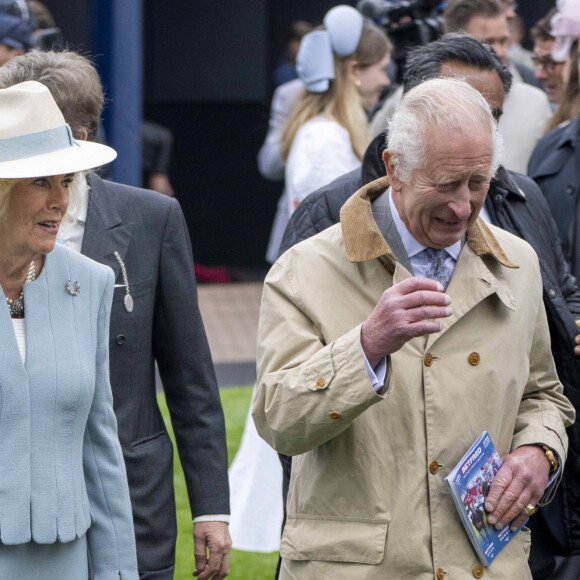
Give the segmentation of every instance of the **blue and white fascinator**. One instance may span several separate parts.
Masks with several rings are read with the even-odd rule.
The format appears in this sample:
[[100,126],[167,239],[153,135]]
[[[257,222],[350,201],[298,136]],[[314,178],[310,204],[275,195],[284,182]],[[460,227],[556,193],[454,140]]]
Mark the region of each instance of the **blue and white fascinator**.
[[305,84],[308,91],[318,93],[325,92],[329,86],[329,81],[335,79],[334,68],[334,54],[344,57],[354,53],[360,41],[364,20],[362,15],[352,7],[344,5],[333,7],[325,16],[324,20],[325,30],[311,32],[303,37],[297,57],[297,72],[299,77]]

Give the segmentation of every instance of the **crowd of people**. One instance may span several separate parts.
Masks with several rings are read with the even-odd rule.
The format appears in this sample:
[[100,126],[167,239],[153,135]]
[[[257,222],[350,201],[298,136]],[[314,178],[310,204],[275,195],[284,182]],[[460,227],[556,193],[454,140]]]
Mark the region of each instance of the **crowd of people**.
[[[442,15],[446,34],[409,52],[396,87],[390,59],[395,49],[381,22],[371,22],[352,6],[335,6],[313,30],[306,22],[295,27],[273,99],[269,131],[257,161],[265,177],[286,182],[267,251],[272,267],[264,283],[257,351],[258,377],[251,411],[256,433],[279,454],[283,485],[270,493],[283,496],[284,521],[276,576],[284,580],[329,579],[451,580],[473,578],[580,579],[580,431],[574,418],[580,402],[580,248],[578,136],[580,132],[580,1],[563,0],[533,27],[534,53],[521,47],[522,25],[511,0],[448,0]],[[111,182],[94,172],[116,158],[116,151],[97,140],[104,100],[99,74],[86,56],[45,45],[60,34],[39,1],[0,0],[0,290],[5,306],[0,313],[0,464],[0,578],[26,580],[170,580],[174,577],[176,530],[172,448],[155,395],[155,365],[159,368],[185,476],[193,523],[196,578],[220,580],[229,575],[229,491],[224,419],[211,357],[197,301],[192,251],[184,216],[167,180],[160,184],[163,194]],[[502,459],[488,462],[462,500],[479,535],[487,538],[491,529],[519,531],[489,566],[482,566],[465,533],[444,479],[483,431],[487,431]]]

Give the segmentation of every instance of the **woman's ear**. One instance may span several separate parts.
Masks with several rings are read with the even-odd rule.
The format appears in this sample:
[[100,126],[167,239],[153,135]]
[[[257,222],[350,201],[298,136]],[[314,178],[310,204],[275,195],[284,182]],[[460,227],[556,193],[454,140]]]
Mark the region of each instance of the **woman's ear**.
[[347,67],[347,74],[350,81],[354,83],[359,88],[361,83],[359,76],[360,68],[358,62],[354,60],[349,60]]

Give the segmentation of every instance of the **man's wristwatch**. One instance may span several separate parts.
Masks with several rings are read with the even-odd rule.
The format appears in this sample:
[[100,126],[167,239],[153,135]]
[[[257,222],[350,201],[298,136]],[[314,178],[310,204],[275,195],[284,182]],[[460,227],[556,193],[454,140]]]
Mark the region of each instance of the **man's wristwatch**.
[[541,449],[543,450],[550,465],[550,471],[553,472],[557,471],[559,466],[558,461],[554,452],[548,447],[544,445],[540,445]]

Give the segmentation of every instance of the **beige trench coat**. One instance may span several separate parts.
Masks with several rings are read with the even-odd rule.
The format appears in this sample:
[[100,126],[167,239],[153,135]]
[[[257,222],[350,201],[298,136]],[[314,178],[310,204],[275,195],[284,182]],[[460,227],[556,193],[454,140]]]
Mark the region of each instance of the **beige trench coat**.
[[547,444],[565,458],[567,443],[565,427],[573,421],[574,411],[562,393],[552,359],[537,256],[527,243],[499,229],[477,222],[470,230],[447,290],[454,311],[440,333],[412,340],[390,357],[387,381],[380,395],[375,392],[367,375],[360,343],[360,327],[387,288],[411,275],[395,259],[372,217],[370,202],[389,185],[384,177],[358,191],[343,208],[340,223],[287,251],[267,274],[262,302],[258,346],[258,387],[252,414],[260,435],[279,452],[295,456],[288,500],[288,517],[281,545],[283,564],[281,579],[409,580],[487,578],[511,580],[531,578],[527,562],[530,542],[529,531],[521,531],[488,568],[483,569],[463,529],[444,480],[474,440],[487,429],[501,456],[529,442]]

